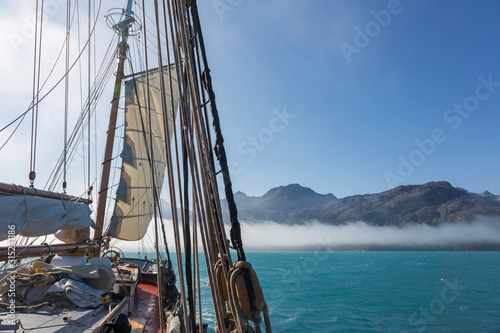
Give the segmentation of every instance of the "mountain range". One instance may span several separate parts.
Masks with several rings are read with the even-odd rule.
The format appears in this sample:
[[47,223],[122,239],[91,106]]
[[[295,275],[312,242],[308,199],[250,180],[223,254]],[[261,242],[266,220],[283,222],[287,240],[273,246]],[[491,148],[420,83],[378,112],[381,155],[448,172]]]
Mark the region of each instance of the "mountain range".
[[[500,217],[500,197],[489,192],[473,193],[461,188],[453,187],[450,183],[443,181],[438,181],[419,185],[400,186],[380,193],[349,196],[340,199],[331,194],[319,194],[311,189],[298,184],[276,187],[259,197],[248,196],[242,192],[236,192],[234,196],[238,209],[239,220],[249,222],[259,222],[270,221],[282,224],[296,225],[314,221],[325,224],[338,225],[356,221],[363,221],[369,224],[380,226],[388,225],[395,226],[402,226],[409,223],[427,224],[436,226],[446,222],[450,223],[471,221],[479,216]],[[227,202],[222,200],[223,212],[227,216]]]

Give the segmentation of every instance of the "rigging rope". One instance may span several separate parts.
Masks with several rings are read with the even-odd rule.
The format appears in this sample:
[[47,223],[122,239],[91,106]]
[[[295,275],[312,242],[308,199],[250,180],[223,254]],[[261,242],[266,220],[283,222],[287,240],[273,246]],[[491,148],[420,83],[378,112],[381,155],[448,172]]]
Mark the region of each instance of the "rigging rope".
[[64,120],[64,158],[63,177],[63,181],[62,185],[64,194],[66,193],[67,183],[67,161],[68,139],[67,140],[68,132],[68,120],[69,86],[69,66],[70,56],[69,52],[70,40],[70,12],[71,0],[68,0],[67,4],[66,39],[66,54],[65,73],[66,71],[65,80],[65,97]]
[[[183,236],[184,240],[184,248],[186,265],[186,280],[188,291],[189,311],[189,315],[192,327],[195,327],[195,307],[194,303],[193,280],[191,265],[191,240],[189,203],[189,176],[187,150],[185,136],[182,136],[181,141],[182,161],[183,183],[184,187],[183,191],[184,197],[184,210],[183,221],[184,232]],[[181,126],[185,127],[186,125],[181,120]]]
[[[103,93],[107,83],[113,74],[113,67],[115,64],[116,52],[112,53],[109,47],[106,56],[108,60],[103,61],[93,85],[92,89],[93,93],[87,98],[86,104],[90,105],[91,109],[90,108],[91,115],[95,114],[97,103]],[[87,116],[88,108],[83,108],[77,122],[69,139],[69,146],[71,149],[68,155],[68,163],[74,158],[75,148],[82,138],[82,133],[79,128],[85,129],[86,123],[84,120]],[[64,154],[62,152],[53,170],[46,183],[45,188],[52,190],[56,187],[60,180]],[[115,43],[111,42],[108,46],[110,47]],[[97,138],[95,142],[97,145]]]
[[[169,182],[169,187],[171,198],[172,214],[176,247],[177,262],[180,281],[184,281],[184,276],[182,266],[182,258],[180,255],[180,241],[176,208],[176,201],[174,193],[174,188],[172,182]],[[165,137],[169,138],[171,137],[168,124],[167,103],[165,96],[166,91],[163,73],[160,76],[160,86],[161,104],[163,112],[163,122]],[[161,47],[159,26],[159,19],[158,15],[159,13],[157,0],[155,0],[155,10],[156,28],[158,55],[158,63],[159,71],[163,71],[163,66],[161,54]],[[165,140],[165,146],[167,161],[168,178],[173,180],[171,153],[170,144],[169,140]],[[186,315],[187,311],[184,283],[181,283],[181,300],[184,311],[185,309],[183,318],[185,327],[189,328],[189,321]],[[174,110],[175,106],[172,99],[172,93],[171,96],[171,109]],[[172,79],[170,75],[169,82],[171,88],[172,85]],[[146,43],[147,35],[145,32],[145,39],[144,43]],[[144,19],[144,25],[146,25],[145,18]],[[144,0],[143,2],[143,8],[144,6]],[[170,67],[169,69],[169,75],[170,73]],[[182,206],[182,199],[181,201],[180,200]]]
[[224,139],[221,132],[220,122],[217,108],[215,100],[215,95],[213,91],[211,77],[206,56],[204,42],[200,24],[196,0],[192,0],[191,4],[193,15],[195,29],[197,32],[201,50],[203,65],[205,69],[204,74],[204,86],[208,93],[212,115],[214,128],[216,136],[216,141],[215,152],[219,160],[225,186],[225,192],[230,216],[231,226],[230,234],[233,245],[237,251],[239,260],[246,261],[246,257],[243,248],[241,237],[241,229],[237,214],[237,210],[232,189],[232,185],[229,173],[229,169],[224,144]]
[[[86,47],[90,44],[91,38],[90,36],[76,59],[68,70],[45,95],[40,98],[40,91],[43,89],[53,73],[65,47],[68,38],[67,34],[65,40],[53,65],[42,86],[37,89],[36,99],[34,98],[31,103],[29,108],[19,116],[1,129],[0,132],[11,126],[13,124],[20,120],[16,127],[11,134],[0,148],[0,151],[5,146],[15,133],[29,111],[33,110],[37,110],[39,104],[59,85],[80,59]],[[60,169],[63,161],[64,150],[60,158],[60,162],[54,169],[53,173]],[[94,20],[94,24],[91,31],[91,35],[94,35],[97,20]],[[77,7],[75,5],[75,11],[72,16],[70,26],[71,28]],[[98,11],[97,15],[99,15],[101,10],[102,0],[99,3]],[[53,175],[50,176],[45,187],[46,189]],[[78,131],[78,124],[74,131]],[[38,80],[41,78],[38,75]],[[57,177],[57,182],[60,180]],[[67,160],[70,161],[71,157]],[[70,142],[69,146],[71,146]],[[41,55],[41,48],[40,53]]]
[[[153,195],[153,208],[155,228],[155,235],[154,233],[155,240],[156,260],[158,269],[157,282],[158,287],[161,286],[161,275],[159,255],[159,235],[157,213],[156,207],[158,206],[157,194],[157,190],[155,182],[156,176],[153,141],[152,120],[152,113],[150,97],[151,95],[149,92],[151,88],[149,78],[149,74],[146,74],[147,90],[147,105],[149,125],[150,160]],[[159,305],[159,311],[160,327],[163,327],[164,317],[162,306],[162,302],[160,300]],[[148,57],[146,43],[145,41],[145,59],[146,73],[148,70]],[[163,70],[162,66],[159,66],[158,70],[160,74],[160,80],[162,83],[163,77],[162,70]],[[159,300],[163,299],[162,294],[163,294],[162,289],[158,288]],[[157,1],[155,0],[155,9],[157,20],[158,18]],[[143,11],[143,20],[145,21],[144,14],[145,16],[145,11]],[[144,22],[144,31],[146,31],[146,26]],[[162,92],[162,102],[164,97]],[[142,2],[144,8],[144,0]],[[164,117],[168,116],[164,113]],[[158,28],[158,22],[157,24],[157,30]],[[160,45],[159,47],[159,53],[160,51]],[[160,91],[164,92],[164,89]],[[158,112],[155,109],[154,112]]]
[[[44,1],[42,0],[40,11],[40,24],[39,28],[38,27],[38,0],[36,2],[35,36],[34,65],[33,88],[33,101],[38,100],[40,88],[40,76],[41,62],[43,22],[44,5]],[[34,187],[34,181],[36,177],[35,167],[36,159],[37,132],[38,126],[38,102],[36,108],[32,112],[32,122],[31,145],[30,165],[30,169],[29,178],[31,187]],[[38,55],[37,52],[37,42],[38,44]],[[38,38],[38,29],[40,32]],[[36,82],[36,90],[35,87],[35,80]]]
[[[58,62],[64,48],[65,41],[61,47],[61,48],[58,56],[54,62],[52,68],[44,82],[38,91],[36,100],[36,102],[34,98],[30,103],[28,109],[22,113],[17,117],[6,125],[0,129],[0,133],[5,130],[20,120],[20,121],[11,134],[0,148],[0,150],[4,148],[7,143],[8,143],[19,127],[24,120],[27,114],[32,110],[39,104],[49,95],[54,91],[65,78],[68,73],[67,72],[50,88],[48,92],[41,97],[39,97],[39,93],[45,86],[52,74]],[[71,66],[70,65],[69,72],[74,67],[81,57],[87,46],[90,42],[90,38],[89,38],[83,48],[78,55],[78,56]],[[102,0],[100,0],[99,5],[97,16],[99,15],[101,10]],[[92,30],[92,34],[95,37],[94,33],[97,21],[95,18],[94,25]]]
[[[182,92],[180,110],[181,138],[184,178],[186,174],[186,161],[188,162],[192,178],[188,187],[186,178],[182,179],[184,187],[179,189],[179,198],[185,198],[190,185],[193,196],[193,231],[196,235],[199,226],[211,289],[218,331],[223,332],[231,331],[246,332],[250,322],[254,322],[255,330],[260,331],[259,325],[262,320],[260,313],[264,313],[267,333],[271,331],[267,315],[267,310],[261,301],[260,287],[254,281],[254,272],[247,268],[241,269],[233,266],[225,233],[216,178],[214,152],[219,162],[225,186],[224,190],[229,204],[231,227],[231,240],[238,254],[239,263],[247,267],[241,237],[241,233],[229,172],[222,134],[204,47],[203,37],[201,33],[196,1],[172,0],[168,6],[175,60],[178,69],[182,59],[182,70],[178,70],[178,85]],[[191,289],[196,290],[196,281],[197,271],[193,268],[195,278],[180,279]],[[210,102],[210,112],[215,139],[215,150],[211,146],[211,133],[207,106]],[[187,238],[191,239],[190,230],[184,224],[184,251],[189,254]],[[249,314],[240,315],[242,306],[249,310]],[[238,287],[227,288],[237,280]],[[197,248],[193,237],[193,251]],[[247,294],[246,298],[238,297],[243,293]],[[186,272],[191,269],[186,262]],[[184,213],[187,222],[189,212]],[[188,204],[188,200],[184,199],[181,203]],[[189,294],[190,302],[196,305]],[[195,253],[193,264],[197,261]]]
[[[195,111],[199,109],[199,104],[194,96],[198,93],[193,84],[191,71],[192,62],[189,61],[190,53],[189,49],[191,45],[188,40],[184,21],[187,10],[183,3],[174,2],[166,8],[168,8],[169,13],[172,38],[173,43],[176,47],[174,54],[178,70],[178,82],[180,89],[185,93],[181,100],[181,117],[186,117],[189,111]],[[192,134],[196,133],[200,157],[206,156],[206,150],[202,147],[206,146],[203,134],[199,131],[198,123],[196,132],[191,129],[189,121],[184,121],[185,126],[182,131],[182,135],[186,137],[186,142],[190,152],[189,154],[191,166],[191,171],[193,182],[192,189],[196,195],[196,201],[197,213],[200,217],[200,221],[201,231],[209,278],[211,285],[214,285],[215,278],[213,269],[214,265],[214,254],[211,248],[207,246],[208,232],[206,224],[206,212],[211,215],[211,211],[201,210],[200,202],[208,203],[207,197],[201,194],[201,189],[199,177],[201,171],[202,181],[205,177],[206,173],[205,166],[207,165],[202,157],[199,165],[194,154],[195,150],[192,141]],[[219,298],[217,293],[211,288],[213,298],[217,321],[223,332],[225,332],[225,327],[223,324],[223,312],[222,305],[223,301]],[[179,68],[181,62],[181,51],[184,55],[184,67],[182,72]],[[220,241],[217,246],[223,246],[224,242]],[[203,193],[208,193],[204,189]],[[210,208],[207,205],[205,209]],[[173,33],[175,30],[175,38]]]
[[[88,173],[87,178],[88,178],[87,193],[87,197],[90,199],[92,195],[91,176],[91,100],[89,99],[87,103],[88,108],[87,113],[87,130],[88,128],[87,135],[87,154],[88,162],[87,169]],[[92,61],[91,54],[92,46],[89,42],[88,51],[88,67],[87,78],[88,96],[91,96],[91,67]],[[88,39],[91,40],[91,17],[92,11],[91,13],[92,5],[91,7],[92,2],[90,0],[88,3]]]
[[[212,220],[215,212],[212,205],[213,194],[209,193],[208,189],[213,181],[207,160],[207,136],[200,124],[202,116],[199,112],[200,108],[199,97],[198,84],[195,77],[195,64],[192,60],[193,55],[192,50],[193,45],[192,40],[191,31],[186,24],[186,17],[188,13],[188,9],[183,2],[175,2],[175,16],[178,20],[174,20],[175,26],[172,30],[176,31],[178,36],[179,54],[182,52],[184,56],[184,71],[182,77],[185,94],[185,103],[192,106],[183,108],[186,112],[185,118],[189,116],[188,109],[192,114],[194,123],[186,122],[188,125],[185,134],[188,142],[190,142],[190,153],[193,169],[193,191],[197,192],[198,202],[203,202],[204,210],[201,205],[197,202],[200,219],[200,224],[204,242],[204,249],[208,259],[206,262],[210,280],[212,285],[215,285],[215,276],[214,272],[215,262],[215,258],[221,254],[226,253],[225,246],[225,235],[223,230],[215,228],[211,225],[207,225],[207,221]],[[225,315],[224,301],[220,299],[219,294],[213,290],[214,307],[216,314],[217,321],[222,330],[225,331],[225,326],[222,319]],[[212,240],[217,239],[215,249],[205,246],[208,239]],[[196,136],[197,149],[193,147],[194,136]],[[195,157],[197,150],[199,160]],[[225,272],[227,272],[227,268],[224,264]]]
[[[36,89],[37,59],[37,54],[38,48],[37,50],[38,36],[38,0],[36,0],[35,13],[35,27],[34,32],[35,36],[34,47],[33,82],[33,101],[37,100],[36,99]],[[30,162],[30,170],[29,177],[31,185],[29,186],[33,187],[35,176],[33,164],[34,139],[35,115],[35,109],[33,109],[32,114],[31,138]]]

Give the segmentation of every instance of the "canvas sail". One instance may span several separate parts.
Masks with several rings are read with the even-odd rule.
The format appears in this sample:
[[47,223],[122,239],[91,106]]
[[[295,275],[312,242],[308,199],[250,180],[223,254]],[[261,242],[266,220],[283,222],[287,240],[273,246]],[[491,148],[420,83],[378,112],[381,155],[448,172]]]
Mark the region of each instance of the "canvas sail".
[[[152,165],[154,166],[155,179],[155,186],[159,195],[163,183],[166,164],[164,120],[161,103],[160,80],[159,72],[157,69],[125,81],[125,133],[122,157],[121,174],[116,194],[115,208],[106,235],[119,239],[132,241],[142,239],[146,232],[154,211]],[[168,78],[168,69],[164,67],[163,74],[165,86],[168,121],[168,125],[170,136],[168,140],[172,139],[173,124],[178,101],[178,93],[175,70],[171,67],[172,79]],[[171,106],[170,83],[172,84],[174,107]],[[149,76],[149,90],[147,83],[147,76]]]
[[90,217],[90,208],[86,204],[47,198],[21,195],[11,194],[0,194],[0,207],[2,207],[0,214],[0,241],[6,240],[9,235],[19,235],[29,237],[34,237],[53,234],[59,231],[70,231],[85,230],[92,226],[93,222]]

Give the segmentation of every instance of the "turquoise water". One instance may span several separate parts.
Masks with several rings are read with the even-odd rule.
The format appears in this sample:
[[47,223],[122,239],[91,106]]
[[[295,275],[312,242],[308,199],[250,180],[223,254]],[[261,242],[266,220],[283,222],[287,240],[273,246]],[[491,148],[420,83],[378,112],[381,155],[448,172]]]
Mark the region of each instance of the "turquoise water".
[[[459,332],[500,332],[500,253],[494,252],[265,252],[247,253],[247,259],[251,262],[259,277],[269,309],[274,332]],[[204,304],[204,320],[213,329],[215,322],[209,299],[208,279],[204,277],[202,290],[206,300]]]
[[265,291],[275,332],[500,332],[500,253],[488,252],[325,252],[293,253],[250,253],[248,259],[253,262]]

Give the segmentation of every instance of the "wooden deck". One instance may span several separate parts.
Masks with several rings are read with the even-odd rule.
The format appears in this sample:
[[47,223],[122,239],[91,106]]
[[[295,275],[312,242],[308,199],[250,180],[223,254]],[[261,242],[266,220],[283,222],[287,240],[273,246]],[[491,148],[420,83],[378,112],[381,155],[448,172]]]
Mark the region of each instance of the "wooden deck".
[[[147,333],[155,333],[160,332],[160,322],[158,310],[158,289],[156,286],[140,283],[137,287],[136,291],[135,300],[135,306],[134,311],[130,313],[129,317],[142,324],[144,321],[140,321],[140,319],[145,319],[144,329],[142,332]],[[136,332],[141,332],[140,330]]]

